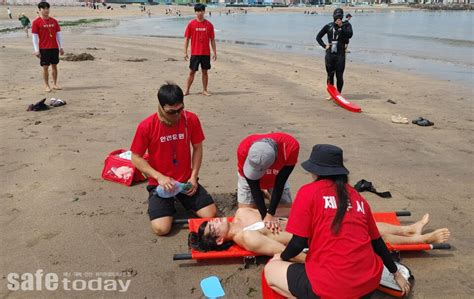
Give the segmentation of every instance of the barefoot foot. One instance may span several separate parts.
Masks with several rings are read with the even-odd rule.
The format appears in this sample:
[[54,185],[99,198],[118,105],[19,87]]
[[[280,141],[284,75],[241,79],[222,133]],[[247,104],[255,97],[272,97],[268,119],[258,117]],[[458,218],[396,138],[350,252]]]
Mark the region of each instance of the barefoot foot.
[[189,90],[185,92],[184,95],[185,96],[189,95],[190,94]]
[[46,92],[50,92],[53,90],[48,86],[46,86],[45,89]]
[[450,234],[449,230],[446,228],[441,228],[443,229],[439,229],[431,233],[427,234],[425,234],[426,238],[425,243],[431,244],[434,243],[442,243],[446,242],[449,238]]
[[207,91],[203,91],[202,94],[206,96],[212,96],[210,95],[212,94]]
[[409,226],[410,228],[410,233],[420,235],[422,234],[422,231],[425,225],[429,223],[429,214],[425,214],[420,221],[417,222]]
[[56,90],[61,90],[62,88],[57,85],[53,85],[53,89]]

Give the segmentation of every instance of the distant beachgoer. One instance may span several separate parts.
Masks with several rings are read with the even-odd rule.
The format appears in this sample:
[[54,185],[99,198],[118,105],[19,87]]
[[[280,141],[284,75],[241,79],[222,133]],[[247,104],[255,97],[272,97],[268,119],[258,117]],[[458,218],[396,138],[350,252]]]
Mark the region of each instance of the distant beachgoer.
[[62,89],[57,85],[58,72],[57,65],[59,62],[59,55],[64,55],[63,42],[61,33],[61,29],[56,19],[49,16],[50,11],[50,7],[49,3],[43,1],[38,4],[39,13],[39,17],[34,20],[32,26],[32,33],[34,49],[34,55],[40,59],[40,64],[43,68],[43,77],[46,91],[50,93],[51,89],[49,83],[49,66],[51,65],[52,69],[53,85],[53,89],[57,90]]
[[[352,17],[352,16],[349,12],[346,16],[346,20],[343,22],[343,26],[350,27],[350,31],[352,32],[352,26],[350,22],[350,21]],[[350,53],[350,50],[348,50],[349,40],[348,38],[345,42],[346,53]]]
[[[191,86],[194,80],[195,74],[201,65],[203,90],[201,94],[208,96],[212,95],[208,91],[208,71],[211,67],[211,57],[209,44],[211,44],[213,52],[212,59],[216,62],[217,56],[214,28],[211,22],[210,22],[204,18],[205,12],[205,4],[197,3],[194,8],[196,15],[196,19],[190,21],[185,31],[184,57],[186,61],[190,60],[190,66],[189,64],[190,72],[187,81],[185,95],[189,95]],[[189,41],[191,41],[191,57],[189,59],[188,52]]]
[[[352,26],[345,26],[342,20],[344,16],[343,10],[339,8],[334,9],[333,17],[334,21],[324,26],[318,34],[316,38],[317,41],[326,51],[325,61],[327,74],[327,83],[334,85],[334,74],[336,75],[337,81],[337,90],[341,93],[343,86],[343,75],[345,67],[345,44],[348,43],[353,34],[352,30]],[[321,38],[326,34],[328,39],[328,44],[325,44]]]
[[211,11],[209,11],[209,17],[213,16],[212,15]]
[[12,13],[9,7],[8,6],[7,11],[8,15],[11,20],[12,18]]
[[19,21],[20,21],[23,28],[25,29],[27,39],[29,37],[28,30],[29,32],[30,25],[31,23],[28,17],[26,17],[24,13],[21,13],[19,17]]
[[148,8],[147,13],[148,17],[151,17],[151,10],[149,9]]

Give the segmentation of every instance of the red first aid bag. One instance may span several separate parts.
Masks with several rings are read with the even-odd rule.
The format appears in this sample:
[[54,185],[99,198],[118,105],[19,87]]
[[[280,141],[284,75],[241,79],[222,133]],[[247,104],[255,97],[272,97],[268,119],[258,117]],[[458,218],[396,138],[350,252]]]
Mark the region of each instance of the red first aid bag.
[[[118,155],[128,150],[122,149],[117,149],[119,150],[112,151],[107,157],[104,162],[104,167],[102,171],[102,177],[103,179],[119,183],[127,186],[131,186],[135,182],[141,182],[146,180],[146,176],[137,169],[134,166],[130,160],[122,158]],[[148,158],[147,153],[144,157],[147,161]]]

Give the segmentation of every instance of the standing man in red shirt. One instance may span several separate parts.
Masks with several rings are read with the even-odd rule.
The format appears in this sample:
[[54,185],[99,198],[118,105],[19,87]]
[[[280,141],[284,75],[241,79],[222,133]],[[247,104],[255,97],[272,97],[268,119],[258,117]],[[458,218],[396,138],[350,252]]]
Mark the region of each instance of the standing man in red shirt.
[[[158,112],[151,115],[143,120],[138,126],[131,146],[132,162],[136,168],[147,175],[149,184],[147,188],[149,195],[148,213],[154,233],[160,236],[168,234],[171,229],[173,217],[176,211],[174,204],[176,198],[186,209],[193,211],[198,217],[215,217],[217,209],[210,194],[197,182],[202,161],[204,136],[199,119],[194,113],[184,110],[184,97],[182,89],[174,84],[168,83],[160,87],[158,94]],[[154,190],[160,185],[167,191],[172,191],[175,187],[176,182],[188,182],[192,184],[192,188],[185,193],[179,193],[173,198],[161,198]],[[149,155],[148,161],[142,157],[147,151]]]
[[187,61],[189,57],[188,52],[189,41],[191,40],[191,55],[189,69],[190,67],[190,72],[187,81],[186,91],[185,91],[184,95],[189,95],[190,89],[193,82],[195,74],[198,70],[201,64],[203,89],[202,94],[208,96],[212,95],[207,91],[208,83],[208,71],[211,67],[210,58],[210,48],[209,43],[211,44],[213,52],[212,58],[215,62],[217,58],[214,28],[212,24],[204,18],[205,12],[205,4],[197,3],[194,8],[196,15],[196,19],[190,21],[185,31],[185,41],[184,50],[185,60]]
[[51,89],[49,82],[49,66],[51,65],[52,69],[53,85],[53,89],[57,90],[61,89],[57,83],[58,74],[57,65],[59,62],[59,55],[64,55],[63,44],[61,32],[61,29],[57,21],[53,18],[49,16],[50,6],[48,2],[42,2],[38,3],[39,15],[33,22],[32,27],[32,34],[34,49],[34,55],[40,59],[40,64],[43,68],[43,77],[46,91],[50,93]]
[[[279,132],[264,134],[252,134],[247,137],[239,144],[237,152],[238,168],[238,200],[239,208],[257,208],[265,221],[271,221],[279,206],[281,215],[287,213],[292,204],[292,200],[288,182],[287,181],[297,162],[299,151],[299,143],[295,138],[288,134]],[[267,210],[265,203],[265,198],[270,199],[270,204]]]

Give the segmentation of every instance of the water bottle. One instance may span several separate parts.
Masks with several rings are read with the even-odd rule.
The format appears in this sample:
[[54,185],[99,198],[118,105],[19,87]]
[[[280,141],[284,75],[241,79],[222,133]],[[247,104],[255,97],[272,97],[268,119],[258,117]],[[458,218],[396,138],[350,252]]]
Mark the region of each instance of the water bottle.
[[155,190],[155,194],[162,198],[171,198],[175,196],[179,193],[183,193],[187,192],[193,188],[192,184],[188,182],[189,183],[184,183],[178,182],[173,180],[172,183],[174,184],[174,188],[170,191],[165,190],[163,186],[159,185]]

